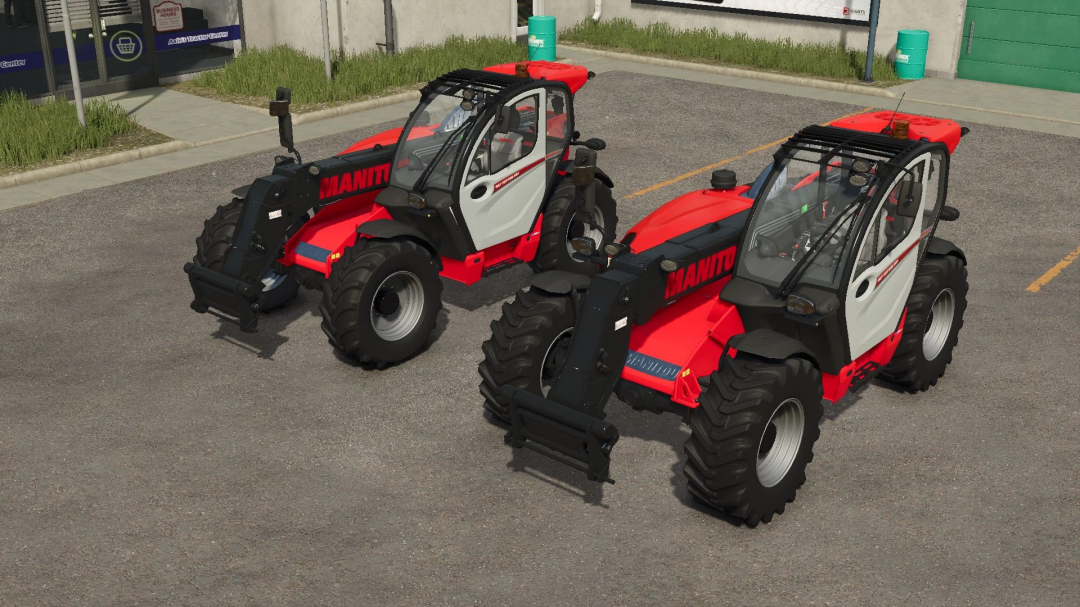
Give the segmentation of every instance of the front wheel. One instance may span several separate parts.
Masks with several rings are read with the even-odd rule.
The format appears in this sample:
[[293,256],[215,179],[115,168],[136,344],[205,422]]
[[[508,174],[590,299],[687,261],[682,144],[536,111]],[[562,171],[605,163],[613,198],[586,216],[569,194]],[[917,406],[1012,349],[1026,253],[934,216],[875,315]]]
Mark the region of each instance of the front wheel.
[[482,380],[479,390],[485,401],[484,406],[498,421],[510,423],[507,399],[500,392],[501,386],[508,384],[545,397],[565,363],[570,341],[576,322],[575,310],[570,296],[549,294],[541,291],[531,290],[518,292],[513,302],[503,304],[503,315],[491,323],[492,335],[482,346],[484,357],[478,368]]
[[358,363],[380,368],[407,359],[423,349],[434,328],[441,305],[442,286],[435,259],[427,249],[413,241],[404,239],[378,240],[360,238],[354,245],[345,249],[341,258],[332,265],[330,274],[323,286],[323,299],[320,309],[323,317],[322,328],[332,346],[346,357]]
[[769,522],[775,514],[781,514],[805,480],[805,468],[813,458],[813,445],[819,437],[819,423],[823,414],[821,374],[808,360],[792,357],[779,363],[739,353],[734,359],[722,359],[719,369],[710,376],[709,385],[701,394],[698,407],[690,412],[691,436],[684,445],[687,458],[684,468],[690,493],[695,499],[751,526]]
[[585,212],[583,201],[577,199],[577,190],[568,177],[558,184],[544,209],[544,215],[539,245],[535,259],[528,264],[536,273],[552,270],[562,270],[593,276],[600,270],[597,265],[577,260],[573,256],[574,250],[571,243],[574,238],[587,237],[594,241],[598,251],[614,241],[617,225],[616,204],[608,187],[597,179],[595,183],[595,205],[592,214]]

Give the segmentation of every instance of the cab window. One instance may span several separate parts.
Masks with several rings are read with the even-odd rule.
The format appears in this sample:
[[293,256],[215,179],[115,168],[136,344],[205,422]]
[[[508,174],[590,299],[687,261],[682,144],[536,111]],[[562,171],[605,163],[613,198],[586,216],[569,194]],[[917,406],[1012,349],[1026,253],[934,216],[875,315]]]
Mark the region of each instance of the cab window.
[[513,163],[529,155],[537,144],[538,106],[539,99],[536,94],[513,103],[509,131],[505,133],[494,133],[495,121],[492,120],[470,163],[467,182],[484,175],[493,175],[504,169]]
[[852,280],[856,280],[865,270],[882,262],[909,234],[915,222],[915,218],[903,217],[896,212],[899,201],[900,192],[906,183],[922,183],[926,163],[922,162],[915,166],[911,171],[898,180],[892,189],[884,198],[865,234],[857,260],[856,269],[852,276]]

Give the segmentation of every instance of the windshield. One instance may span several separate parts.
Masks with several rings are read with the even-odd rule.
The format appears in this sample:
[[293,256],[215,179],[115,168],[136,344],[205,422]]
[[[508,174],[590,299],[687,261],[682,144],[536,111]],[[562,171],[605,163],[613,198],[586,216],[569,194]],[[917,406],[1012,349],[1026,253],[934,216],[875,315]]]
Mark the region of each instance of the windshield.
[[[853,174],[851,157],[833,155],[829,149],[813,147],[801,149],[775,166],[767,180],[759,188],[755,211],[747,230],[737,275],[774,287],[779,287],[810,250],[817,250],[803,270],[801,281],[829,288],[837,285],[846,256],[850,250],[854,227],[861,212],[877,185],[877,176],[873,170],[863,174]],[[868,166],[874,167],[875,162],[867,158]]]
[[462,107],[464,101],[457,90],[451,96],[449,87],[443,86],[423,100],[403,130],[390,178],[390,184],[411,191],[422,174],[432,166],[424,187],[436,187],[449,188],[459,147],[468,134],[469,119],[478,115],[482,108],[478,92],[473,107],[466,109]]

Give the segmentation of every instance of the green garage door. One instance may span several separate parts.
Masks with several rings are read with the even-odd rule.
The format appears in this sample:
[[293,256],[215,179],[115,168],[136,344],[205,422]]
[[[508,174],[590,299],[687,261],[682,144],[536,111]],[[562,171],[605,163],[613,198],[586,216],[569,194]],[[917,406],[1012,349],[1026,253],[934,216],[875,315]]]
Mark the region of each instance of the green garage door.
[[958,72],[960,78],[1080,93],[1080,0],[968,0]]

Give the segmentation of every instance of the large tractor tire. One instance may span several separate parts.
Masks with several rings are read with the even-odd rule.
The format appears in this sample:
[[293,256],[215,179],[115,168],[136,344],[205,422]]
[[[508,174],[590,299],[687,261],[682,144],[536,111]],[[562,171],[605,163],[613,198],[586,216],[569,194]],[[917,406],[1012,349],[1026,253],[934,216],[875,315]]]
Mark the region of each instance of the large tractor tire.
[[591,276],[599,273],[599,266],[578,260],[573,257],[572,238],[588,237],[597,243],[597,251],[614,241],[617,225],[616,204],[608,187],[597,179],[596,184],[595,209],[591,218],[584,210],[582,201],[577,200],[576,188],[567,177],[555,189],[545,208],[539,244],[535,259],[528,264],[536,273],[552,270],[570,271]]
[[901,338],[891,361],[882,371],[879,377],[913,392],[926,390],[937,383],[952,359],[952,352],[958,341],[958,335],[963,323],[968,288],[966,268],[962,259],[952,255],[937,256],[928,254],[916,276],[907,304],[907,313]]
[[441,303],[442,284],[436,259],[427,249],[414,241],[405,239],[382,240],[359,238],[354,245],[345,249],[340,259],[333,263],[329,276],[323,286],[323,299],[320,308],[323,317],[322,328],[332,346],[346,357],[360,364],[382,368],[409,358],[424,348],[435,326]]
[[739,353],[734,359],[723,359],[719,369],[710,376],[708,387],[701,394],[698,407],[690,412],[691,436],[684,445],[687,458],[684,468],[690,492],[695,499],[751,526],[769,522],[775,514],[783,513],[787,503],[795,499],[797,490],[805,480],[805,468],[813,458],[813,445],[820,435],[818,426],[823,413],[821,375],[806,359],[791,358],[779,363]]
[[[242,215],[243,199],[235,199],[228,204],[219,207],[213,216],[204,223],[204,230],[196,240],[197,251],[193,259],[194,263],[213,271],[219,271],[233,242],[234,236]],[[295,299],[299,291],[300,285],[293,277],[268,270],[262,280],[264,287],[261,311],[266,313],[283,307]],[[308,217],[304,216],[290,229],[290,235],[301,227]]]
[[504,303],[502,317],[491,323],[492,335],[482,346],[484,357],[478,368],[482,380],[479,389],[485,401],[484,406],[497,421],[510,423],[507,400],[499,390],[502,385],[508,384],[545,397],[555,378],[564,365],[576,319],[572,298],[567,295],[552,295],[539,290],[519,291],[512,303]]

